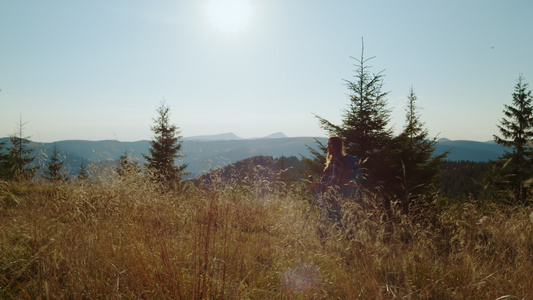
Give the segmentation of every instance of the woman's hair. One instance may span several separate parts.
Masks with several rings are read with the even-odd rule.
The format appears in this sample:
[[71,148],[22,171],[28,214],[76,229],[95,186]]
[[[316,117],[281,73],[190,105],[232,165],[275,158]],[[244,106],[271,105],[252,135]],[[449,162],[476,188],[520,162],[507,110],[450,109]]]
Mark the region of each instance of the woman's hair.
[[339,137],[333,136],[328,139],[328,145],[331,144],[332,146],[330,152],[330,147],[328,147],[328,151],[327,155],[326,166],[325,168],[327,168],[332,160],[336,157],[342,158],[345,154],[345,152],[342,139]]

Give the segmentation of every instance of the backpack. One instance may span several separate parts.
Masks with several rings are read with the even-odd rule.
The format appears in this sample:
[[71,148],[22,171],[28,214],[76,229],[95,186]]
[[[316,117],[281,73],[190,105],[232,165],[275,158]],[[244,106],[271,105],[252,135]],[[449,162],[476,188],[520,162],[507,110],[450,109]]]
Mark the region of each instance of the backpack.
[[345,195],[353,195],[358,191],[358,187],[362,178],[362,171],[359,165],[359,159],[357,156],[348,154],[343,157],[343,170],[341,174],[341,184],[342,190]]

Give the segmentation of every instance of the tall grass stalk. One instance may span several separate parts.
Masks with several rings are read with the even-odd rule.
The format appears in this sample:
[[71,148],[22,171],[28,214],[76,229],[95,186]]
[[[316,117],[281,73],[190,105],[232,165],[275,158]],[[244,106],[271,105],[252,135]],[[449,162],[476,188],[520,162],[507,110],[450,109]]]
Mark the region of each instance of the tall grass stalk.
[[530,208],[469,203],[449,205],[423,205],[411,208],[412,215],[406,217],[393,207],[393,218],[383,218],[379,194],[367,193],[344,204],[344,228],[331,232],[327,241],[321,243],[316,232],[317,216],[315,208],[303,229],[305,216],[311,198],[301,184],[287,187],[271,182],[254,180],[252,184],[214,178],[200,186],[174,190],[164,190],[148,180],[133,175],[107,178],[98,181],[51,185],[40,183],[8,183],[0,186],[0,299],[70,298],[249,299],[494,299],[504,296],[533,299],[533,227]]

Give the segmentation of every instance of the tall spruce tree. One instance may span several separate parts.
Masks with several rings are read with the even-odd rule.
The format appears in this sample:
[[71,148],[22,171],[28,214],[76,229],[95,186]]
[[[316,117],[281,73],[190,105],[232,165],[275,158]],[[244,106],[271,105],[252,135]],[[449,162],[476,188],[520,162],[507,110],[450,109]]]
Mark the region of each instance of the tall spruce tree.
[[497,163],[497,169],[505,180],[499,180],[499,187],[511,191],[514,202],[523,203],[527,202],[530,194],[530,189],[525,183],[529,181],[533,175],[533,149],[531,145],[533,138],[533,100],[531,90],[528,90],[528,84],[524,82],[524,78],[520,74],[514,91],[512,105],[505,105],[504,116],[501,120],[498,126],[501,136],[494,135],[494,139],[497,143],[506,147],[511,150],[505,152],[499,159]]
[[391,171],[395,174],[395,180],[392,184],[393,192],[400,200],[403,212],[408,213],[411,202],[421,196],[436,191],[436,186],[441,165],[443,160],[447,154],[434,155],[437,141],[436,137],[430,139],[428,131],[421,120],[416,108],[416,103],[417,97],[413,88],[411,86],[408,97],[408,104],[406,110],[406,116],[404,129],[400,135],[394,138],[393,147],[391,147],[392,155]]
[[387,148],[392,138],[392,130],[387,128],[390,118],[390,111],[387,107],[386,97],[388,92],[382,92],[384,75],[382,71],[370,74],[367,62],[375,57],[364,58],[364,44],[362,44],[361,59],[353,58],[357,63],[353,81],[345,80],[347,86],[350,91],[350,101],[348,109],[344,110],[342,124],[337,125],[319,116],[315,116],[319,119],[321,127],[330,133],[343,138],[347,152],[357,156],[365,162],[364,166],[367,179],[363,183],[367,188],[374,187],[381,182],[386,182],[390,180],[390,173],[387,168]]
[[183,176],[185,176],[184,170],[188,164],[183,164],[176,166],[177,161],[185,157],[180,153],[182,146],[179,128],[175,125],[170,123],[170,108],[163,101],[157,109],[158,118],[153,119],[155,124],[151,129],[155,135],[152,141],[150,142],[149,155],[142,154],[147,161],[146,168],[153,174],[154,178],[160,181],[168,183],[173,182],[180,182]]
[[35,161],[35,156],[32,155],[33,151],[29,146],[30,140],[26,137],[23,136],[23,130],[25,123],[23,123],[21,119],[18,126],[18,133],[13,134],[9,137],[11,145],[8,149],[11,169],[10,172],[11,172],[10,177],[18,179],[28,179],[34,176],[36,171],[39,167],[30,165]]
[[52,182],[60,182],[68,180],[66,174],[62,172],[63,164],[65,163],[61,160],[59,152],[55,143],[52,154],[52,155],[47,165],[47,167],[44,171],[44,178]]

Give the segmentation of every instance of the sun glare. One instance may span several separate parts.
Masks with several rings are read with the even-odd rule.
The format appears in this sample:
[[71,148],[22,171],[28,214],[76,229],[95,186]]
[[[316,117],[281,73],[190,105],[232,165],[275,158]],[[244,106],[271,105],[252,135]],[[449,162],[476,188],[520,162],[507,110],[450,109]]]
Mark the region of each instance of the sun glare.
[[210,23],[218,30],[227,33],[235,33],[245,28],[249,20],[251,13],[251,7],[248,0],[210,0],[207,7],[207,13]]

